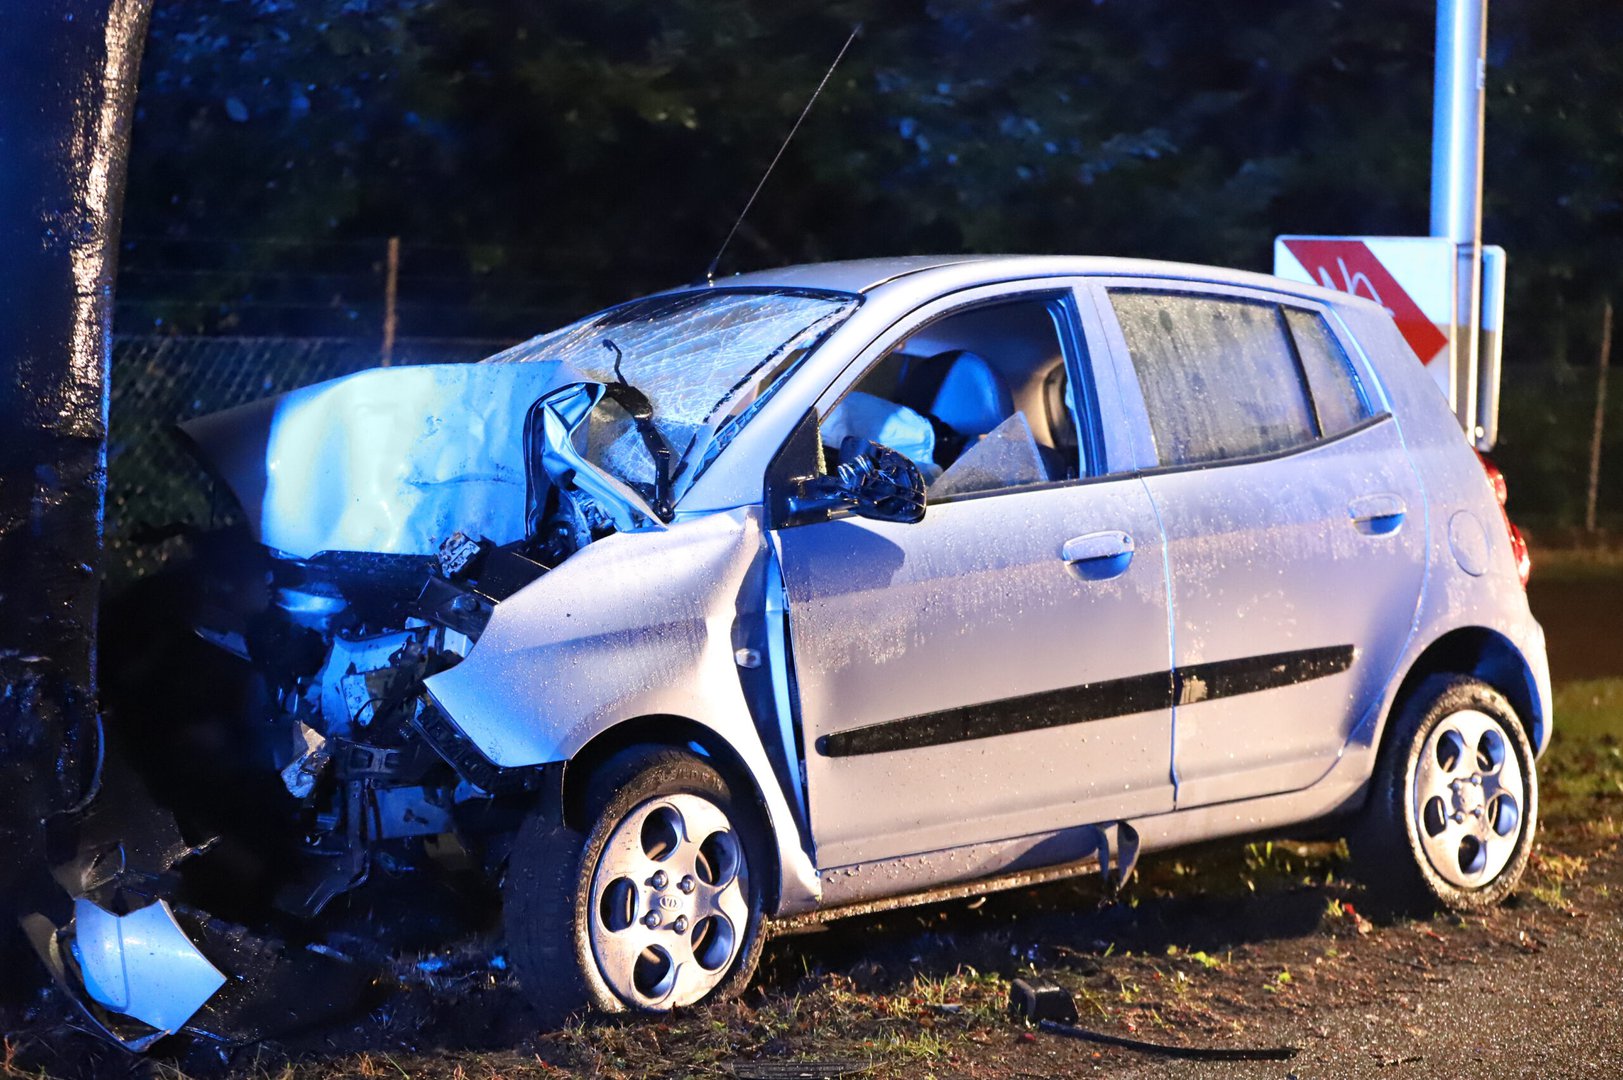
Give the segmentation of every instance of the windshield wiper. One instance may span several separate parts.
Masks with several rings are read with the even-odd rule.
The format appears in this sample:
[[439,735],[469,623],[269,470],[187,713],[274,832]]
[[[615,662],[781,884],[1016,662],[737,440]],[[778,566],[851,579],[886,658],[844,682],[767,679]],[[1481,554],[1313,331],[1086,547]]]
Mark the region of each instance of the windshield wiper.
[[623,353],[619,346],[610,339],[606,338],[600,343],[614,354],[614,383],[605,385],[605,396],[616,403],[631,417],[642,440],[654,463],[655,483],[649,504],[662,520],[669,521],[674,513],[671,497],[673,450],[670,444],[652,423],[653,407],[648,397],[626,380],[621,369]]

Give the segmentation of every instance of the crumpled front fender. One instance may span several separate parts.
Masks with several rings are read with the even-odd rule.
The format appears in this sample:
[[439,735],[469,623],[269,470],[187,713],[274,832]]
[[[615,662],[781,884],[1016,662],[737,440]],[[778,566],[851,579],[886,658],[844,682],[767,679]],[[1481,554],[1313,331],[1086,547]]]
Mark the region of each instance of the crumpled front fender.
[[740,663],[757,664],[765,646],[764,599],[768,552],[758,506],[679,521],[662,531],[618,534],[596,541],[497,606],[479,641],[461,663],[424,681],[443,715],[495,766],[515,768],[568,760],[590,740],[626,721],[670,715],[701,724],[726,742],[755,779],[778,842],[786,904],[817,894],[818,884],[785,791],[766,752],[764,738],[781,739],[774,709],[761,705],[761,727],[741,684]]

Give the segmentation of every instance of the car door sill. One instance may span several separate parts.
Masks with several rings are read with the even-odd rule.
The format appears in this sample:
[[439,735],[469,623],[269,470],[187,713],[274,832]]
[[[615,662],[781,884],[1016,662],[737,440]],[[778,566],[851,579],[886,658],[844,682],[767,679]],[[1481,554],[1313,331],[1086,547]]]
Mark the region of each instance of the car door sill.
[[908,907],[985,895],[995,892],[1050,883],[1100,870],[1100,860],[1097,851],[1078,860],[1053,866],[1014,871],[990,877],[939,886],[914,892],[851,902],[771,920],[770,931],[773,936],[810,932],[835,919],[873,914]]
[[774,924],[787,930],[848,916],[867,914],[921,904],[946,901],[1059,880],[1094,871],[1121,877],[1131,874],[1141,846],[1137,829],[1125,821],[1106,821],[1048,832],[925,853],[822,869],[824,907],[814,911],[789,913]]

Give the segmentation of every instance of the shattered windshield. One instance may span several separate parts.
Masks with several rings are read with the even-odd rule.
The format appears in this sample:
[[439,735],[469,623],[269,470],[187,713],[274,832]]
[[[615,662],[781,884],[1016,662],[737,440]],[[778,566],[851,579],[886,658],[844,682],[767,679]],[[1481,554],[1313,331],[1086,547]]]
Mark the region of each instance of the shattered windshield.
[[[673,449],[672,496],[678,499],[787,375],[861,302],[858,296],[809,290],[750,291],[709,290],[643,299],[613,308],[513,347],[487,359],[485,363],[558,362],[604,384],[626,383],[647,397],[652,407],[652,426]],[[594,412],[587,431],[586,457],[595,465],[640,488],[650,489],[656,477],[656,463],[630,414],[606,397]]]

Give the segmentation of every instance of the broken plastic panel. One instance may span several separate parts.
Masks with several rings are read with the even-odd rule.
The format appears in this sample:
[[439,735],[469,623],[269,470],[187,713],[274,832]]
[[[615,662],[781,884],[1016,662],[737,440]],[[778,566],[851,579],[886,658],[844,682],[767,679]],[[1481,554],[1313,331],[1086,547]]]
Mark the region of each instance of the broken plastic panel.
[[226,977],[191,943],[163,899],[124,916],[115,915],[82,896],[75,901],[75,936],[73,949],[88,995],[109,1010],[133,1018],[169,1035],[179,1031],[226,981]]

